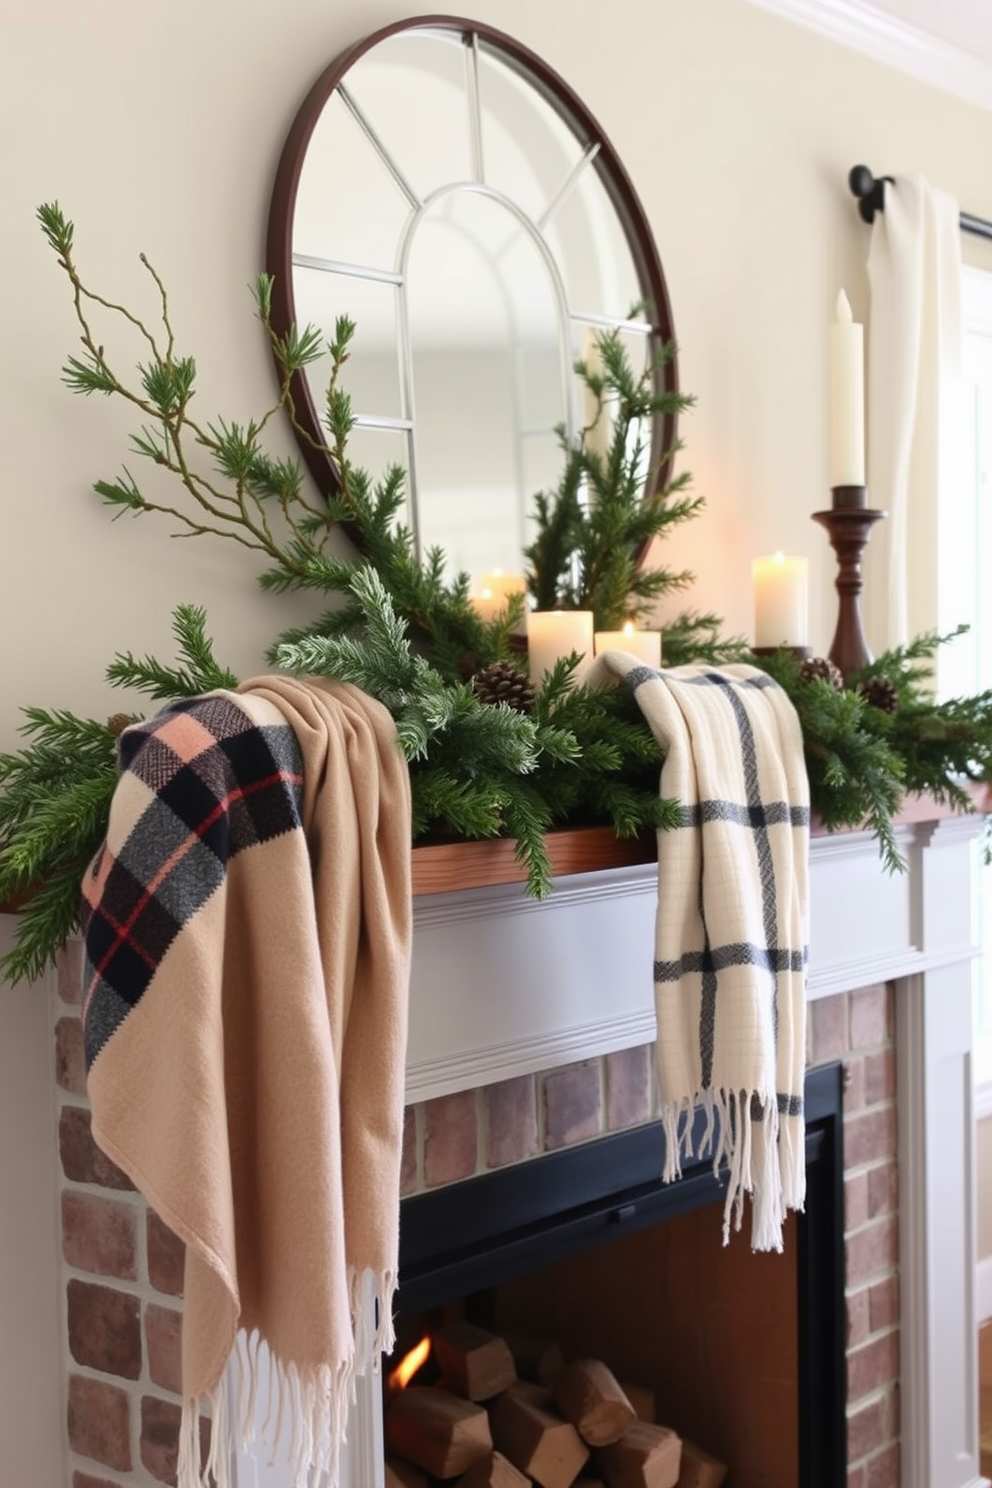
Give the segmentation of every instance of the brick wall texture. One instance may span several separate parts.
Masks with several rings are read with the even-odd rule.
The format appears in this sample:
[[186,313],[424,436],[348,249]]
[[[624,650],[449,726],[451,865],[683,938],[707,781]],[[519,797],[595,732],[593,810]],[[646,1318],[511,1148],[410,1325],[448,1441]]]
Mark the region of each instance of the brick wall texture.
[[61,1220],[65,1289],[63,1310],[68,1368],[66,1425],[70,1465],[69,1488],[135,1488],[175,1482],[180,1406],[179,1395],[183,1268],[183,1246],[146,1206],[127,1178],[98,1150],[91,1136],[79,1023],[80,947],[71,943],[59,963],[55,1069],[59,1102],[59,1142],[62,1171]]
[[[91,1137],[78,1022],[79,946],[72,944],[62,958],[55,1034],[63,1188],[61,1200],[68,1386],[67,1428],[73,1488],[135,1488],[176,1481],[184,1249],[117,1168],[98,1151]],[[880,985],[814,1002],[809,1007],[808,1059],[811,1066],[841,1060],[846,1074],[844,1115],[849,1488],[897,1488],[899,1480],[898,1360],[899,1324],[894,1021],[894,988]],[[414,1105],[406,1111],[402,1180],[403,1195],[427,1190],[643,1123],[658,1114],[652,1050],[646,1046]]]

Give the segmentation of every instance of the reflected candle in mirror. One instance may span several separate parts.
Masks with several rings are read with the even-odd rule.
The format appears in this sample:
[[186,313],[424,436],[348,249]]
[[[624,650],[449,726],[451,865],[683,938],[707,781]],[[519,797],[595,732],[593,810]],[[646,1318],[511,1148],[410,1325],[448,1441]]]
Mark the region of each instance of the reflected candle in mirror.
[[752,575],[754,602],[755,647],[772,648],[781,646],[802,647],[807,645],[808,575],[808,560],[804,557],[787,557],[781,552],[752,560]]
[[520,573],[504,573],[500,568],[483,575],[478,580],[478,588],[471,596],[471,604],[481,619],[492,620],[505,609],[509,598],[514,595],[526,593],[526,576]]
[[592,662],[593,654],[593,613],[588,611],[554,610],[528,612],[527,619],[528,666],[531,681],[539,685],[559,660],[576,651],[583,658],[573,674],[574,682],[581,683]]
[[608,650],[621,650],[633,655],[650,667],[658,668],[661,666],[662,642],[661,632],[657,630],[638,630],[632,621],[627,621],[620,631],[599,631],[594,634],[594,648],[596,656]]

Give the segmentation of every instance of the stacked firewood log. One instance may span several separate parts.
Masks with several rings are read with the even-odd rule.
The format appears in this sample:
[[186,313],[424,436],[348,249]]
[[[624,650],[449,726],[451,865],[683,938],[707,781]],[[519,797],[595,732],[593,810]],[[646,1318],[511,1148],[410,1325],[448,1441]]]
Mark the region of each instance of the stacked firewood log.
[[620,1384],[604,1361],[584,1357],[565,1362],[558,1346],[523,1337],[501,1336],[460,1319],[437,1330],[431,1342],[437,1378],[430,1384],[414,1383],[390,1395],[385,1408],[386,1488],[430,1488],[434,1484],[457,1484],[461,1488],[675,1488],[720,1488],[728,1469],[671,1428],[656,1422],[653,1392],[633,1384]]

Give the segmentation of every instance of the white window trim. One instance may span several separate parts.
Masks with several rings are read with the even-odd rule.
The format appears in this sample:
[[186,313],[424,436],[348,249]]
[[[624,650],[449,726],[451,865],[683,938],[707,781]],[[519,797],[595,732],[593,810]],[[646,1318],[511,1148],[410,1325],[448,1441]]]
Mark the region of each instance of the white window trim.
[[[992,1116],[992,946],[985,946],[983,959],[989,962],[981,992],[976,991],[976,1021],[974,1045],[975,1103],[977,1120]],[[964,332],[992,338],[992,273],[966,265],[962,271],[962,304]],[[984,870],[986,881],[984,893],[992,893],[992,867]],[[985,1010],[979,1011],[978,996],[984,999]]]

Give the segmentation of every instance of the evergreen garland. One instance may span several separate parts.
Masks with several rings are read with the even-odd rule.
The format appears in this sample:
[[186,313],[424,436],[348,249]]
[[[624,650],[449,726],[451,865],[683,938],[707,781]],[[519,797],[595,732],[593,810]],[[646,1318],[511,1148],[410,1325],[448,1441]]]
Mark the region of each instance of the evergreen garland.
[[[30,742],[24,750],[0,754],[0,903],[25,899],[19,913],[14,949],[0,961],[0,969],[11,981],[36,979],[53,960],[78,923],[82,875],[103,841],[117,778],[117,738],[127,724],[139,721],[141,715],[118,714],[104,722],[78,718],[67,711],[28,708],[21,731]],[[219,686],[237,685],[234,676],[215,662],[202,608],[179,605],[172,620],[178,649],[178,665],[170,668],[148,657],[138,661],[130,654],[116,656],[105,674],[112,685],[133,688],[158,701],[198,695]]]
[[[618,836],[669,827],[677,820],[678,804],[658,797],[658,747],[627,688],[576,686],[574,658],[560,662],[536,690],[529,712],[483,700],[471,678],[496,662],[515,662],[524,598],[511,598],[502,614],[484,622],[470,604],[468,575],[447,576],[444,551],[434,548],[418,562],[410,533],[398,520],[404,499],[402,469],[390,467],[377,482],[348,459],[353,412],[341,380],[356,327],[346,316],[337,320],[325,415],[340,488],[327,503],[310,496],[298,461],[268,455],[262,437],[275,417],[287,417],[303,439],[292,400],[292,376],[324,353],[320,334],[312,328],[277,336],[270,323],[272,281],[262,274],[255,285],[256,310],[281,371],[275,401],[261,416],[244,423],[195,419],[196,364],[177,350],[165,285],[142,256],[160,302],[160,328],[154,332],[128,309],[89,290],[75,267],[72,224],[53,203],[39,208],[39,223],[69,282],[84,351],[65,362],[62,379],[75,393],[114,396],[129,402],[141,422],[132,450],[172,479],[175,500],[149,493],[128,469],[94,489],[114,510],[166,515],[181,533],[222,535],[264,557],[263,590],[314,590],[334,598],[317,622],[278,635],[267,659],[287,671],[334,676],[354,683],[389,707],[412,774],[414,839],[513,837],[533,895],[546,894],[551,876],[543,836],[553,826],[611,823]],[[931,694],[932,659],[943,639],[932,634],[882,656],[840,690],[819,676],[805,676],[789,651],[760,659],[798,708],[814,807],[827,828],[868,826],[888,868],[901,867],[892,821],[906,790],[925,791],[956,806],[971,805],[961,782],[992,774],[992,692],[937,705]],[[535,498],[536,537],[526,552],[529,592],[539,606],[592,609],[601,630],[647,615],[660,595],[686,588],[693,575],[637,564],[647,545],[701,509],[684,474],[660,489],[646,471],[645,431],[660,412],[684,409],[692,399],[655,390],[653,371],[634,377],[617,334],[598,338],[602,372],[575,366],[599,404],[614,411],[612,439],[605,456],[588,447],[587,428],[571,446],[561,432],[563,463],[558,487]],[[36,977],[55,957],[77,922],[80,881],[104,834],[117,772],[116,739],[131,714],[96,723],[65,712],[27,708],[24,749],[0,756],[0,902],[30,895],[19,916],[14,949],[0,964],[8,978]],[[178,605],[173,618],[178,660],[171,665],[121,652],[106,670],[111,684],[137,689],[156,703],[238,684],[215,658],[201,608]],[[719,616],[688,611],[665,627],[665,663],[755,661],[742,641],[721,638]],[[119,375],[89,321],[96,309],[136,328],[148,351],[130,378]],[[329,550],[329,536],[340,522],[356,536],[362,557],[349,560]],[[884,696],[894,703],[889,712],[868,700]]]

